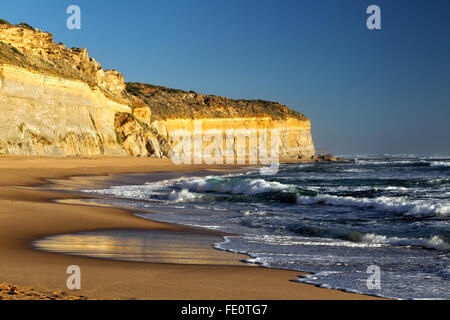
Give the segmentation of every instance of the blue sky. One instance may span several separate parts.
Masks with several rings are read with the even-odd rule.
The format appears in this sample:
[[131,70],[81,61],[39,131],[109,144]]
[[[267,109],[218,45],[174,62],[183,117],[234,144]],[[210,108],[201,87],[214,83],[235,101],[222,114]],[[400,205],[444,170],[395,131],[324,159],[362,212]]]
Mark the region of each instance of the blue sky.
[[[307,115],[312,121],[313,135],[318,151],[341,154],[384,153],[450,153],[450,25],[447,20],[450,13],[450,1],[442,0],[369,0],[280,0],[276,1],[252,0],[162,0],[158,1],[140,0],[116,1],[52,0],[34,1],[17,0],[0,3],[0,17],[14,23],[24,22],[54,34],[55,42],[62,42],[71,47],[87,47],[90,55],[107,68],[117,69],[125,75],[126,81],[137,81],[234,98],[265,99],[280,102]],[[66,8],[73,3],[79,5],[82,13],[82,30],[68,30],[66,26]],[[382,30],[368,30],[366,26],[366,8],[373,3],[381,8]]]

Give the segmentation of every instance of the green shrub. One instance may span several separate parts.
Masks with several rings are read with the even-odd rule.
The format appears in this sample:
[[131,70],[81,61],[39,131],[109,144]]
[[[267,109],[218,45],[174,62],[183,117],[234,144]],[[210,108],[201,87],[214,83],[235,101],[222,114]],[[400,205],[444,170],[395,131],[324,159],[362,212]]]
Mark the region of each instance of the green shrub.
[[119,145],[123,145],[121,144],[123,143],[119,133],[120,132],[116,131],[115,130],[116,140]]
[[139,95],[140,91],[139,89],[135,84],[131,83],[126,83],[126,91],[131,94],[137,96]]
[[23,23],[20,23],[16,26],[19,27],[26,29],[33,30],[35,29],[31,26],[27,24],[22,22]]

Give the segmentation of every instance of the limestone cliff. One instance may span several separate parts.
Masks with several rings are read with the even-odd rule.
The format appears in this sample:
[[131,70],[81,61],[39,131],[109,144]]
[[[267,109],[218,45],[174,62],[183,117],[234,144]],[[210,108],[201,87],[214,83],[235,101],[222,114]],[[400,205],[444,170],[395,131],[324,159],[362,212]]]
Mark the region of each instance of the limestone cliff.
[[97,62],[88,56],[86,49],[67,49],[62,45],[55,44],[50,33],[40,31],[24,24],[16,26],[1,24],[0,29],[0,153],[34,155],[73,156],[86,156],[106,154],[111,155],[126,155],[125,149],[118,144],[114,125],[115,113],[120,112],[130,112],[129,100],[124,91],[125,86],[123,76],[115,70],[103,70]]
[[[201,94],[145,84],[135,83],[127,83],[127,91],[140,101],[152,111],[143,116],[140,107],[134,110],[139,114],[128,119],[127,127],[134,123],[137,127],[140,123],[145,122],[144,127],[150,128],[166,139],[170,146],[173,142],[171,138],[174,131],[183,129],[193,134],[194,130],[194,120],[201,121],[201,126],[203,130],[215,129],[225,133],[226,130],[234,130],[237,134],[238,130],[266,130],[277,129],[279,133],[280,157],[285,158],[311,157],[315,152],[311,134],[310,120],[303,115],[278,103],[259,100],[233,100],[222,97]],[[131,139],[135,139],[135,136],[127,134],[130,130],[121,133],[122,139],[126,142]],[[145,148],[141,148],[141,155],[147,155]],[[137,144],[146,145],[143,143],[131,143],[134,148]],[[154,143],[150,143],[151,149],[154,149]],[[160,152],[164,154],[166,149]],[[137,139],[141,141],[146,139]]]
[[189,136],[194,133],[194,120],[201,123],[203,129],[227,130],[233,133],[243,129],[248,130],[277,129],[279,133],[280,156],[285,158],[310,157],[315,153],[310,131],[310,121],[305,116],[278,103],[256,100],[233,100],[223,97],[211,96],[139,83],[124,83],[123,75],[114,70],[103,70],[100,64],[89,56],[86,49],[66,48],[61,44],[55,44],[50,33],[40,31],[25,24],[16,25],[0,24],[0,154],[52,155],[61,156],[124,155],[136,156],[169,157],[175,142],[172,134],[181,129]]

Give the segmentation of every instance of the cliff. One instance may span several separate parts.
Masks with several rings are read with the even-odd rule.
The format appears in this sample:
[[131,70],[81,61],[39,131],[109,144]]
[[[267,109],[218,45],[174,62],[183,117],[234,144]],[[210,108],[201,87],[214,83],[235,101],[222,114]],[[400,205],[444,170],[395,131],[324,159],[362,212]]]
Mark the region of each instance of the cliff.
[[[125,83],[122,74],[114,70],[103,70],[100,64],[90,57],[86,49],[67,48],[62,44],[55,44],[51,34],[33,28],[25,24],[16,25],[0,24],[0,154],[48,155],[61,156],[128,155],[132,156],[169,157],[177,142],[174,136],[181,131],[187,137],[194,137],[195,127],[199,122],[203,130],[218,130],[236,137],[243,131],[250,132],[254,129],[258,136],[264,130],[268,131],[276,129],[279,133],[277,140],[280,147],[280,156],[285,158],[310,157],[315,153],[310,131],[310,121],[305,116],[278,103],[256,100],[235,100],[139,83]],[[236,149],[236,140],[232,140],[232,148]],[[204,141],[203,150],[209,144]]]

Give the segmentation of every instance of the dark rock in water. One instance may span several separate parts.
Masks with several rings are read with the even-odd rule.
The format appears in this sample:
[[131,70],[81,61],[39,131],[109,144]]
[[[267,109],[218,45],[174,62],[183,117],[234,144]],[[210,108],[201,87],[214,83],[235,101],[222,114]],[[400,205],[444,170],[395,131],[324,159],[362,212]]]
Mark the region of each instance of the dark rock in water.
[[329,162],[333,161],[337,161],[339,160],[330,154],[325,155],[321,154],[319,154],[317,155],[312,157],[312,159],[316,162],[320,162],[324,161]]

